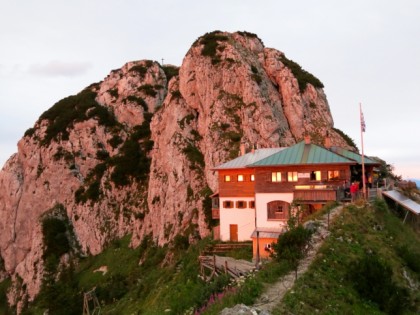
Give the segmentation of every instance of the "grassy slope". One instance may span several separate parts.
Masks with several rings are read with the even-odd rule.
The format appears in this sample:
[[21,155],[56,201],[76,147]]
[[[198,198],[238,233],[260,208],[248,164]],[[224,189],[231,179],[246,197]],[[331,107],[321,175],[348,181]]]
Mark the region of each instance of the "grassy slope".
[[[199,272],[198,257],[200,251],[208,244],[209,240],[203,240],[187,249],[181,247],[161,248],[154,246],[152,242],[143,242],[140,247],[132,250],[129,246],[129,236],[114,243],[100,255],[83,258],[75,268],[71,277],[74,281],[72,287],[57,283],[58,292],[65,292],[54,298],[74,307],[54,314],[80,314],[83,300],[83,293],[95,287],[98,298],[102,305],[101,314],[161,314],[168,310],[167,314],[184,314],[186,310],[203,305],[213,292],[219,292],[228,282],[222,277],[208,285],[198,277]],[[325,242],[317,258],[306,274],[299,279],[293,290],[286,295],[283,305],[279,306],[273,314],[337,314],[382,314],[377,305],[360,297],[348,275],[350,267],[368,252],[374,253],[392,267],[394,281],[401,286],[408,286],[407,281],[403,276],[403,268],[418,284],[420,280],[420,241],[418,236],[380,204],[380,210],[353,206],[348,206],[338,218],[332,228],[332,234]],[[205,314],[217,314],[225,307],[230,307],[239,303],[252,304],[261,292],[264,285],[274,281],[291,270],[285,263],[272,262],[259,272],[248,279],[232,292],[226,293],[221,301],[213,304],[206,310]],[[24,314],[42,314],[48,304],[49,297],[41,294]],[[416,313],[420,307],[420,293],[411,289],[411,309],[405,313]],[[102,266],[107,266],[108,273],[93,272]],[[405,246],[409,249],[403,255],[399,249]],[[1,291],[9,284],[4,281],[0,286]],[[66,294],[72,296],[69,304]]]
[[[301,277],[291,291],[286,294],[282,305],[279,305],[273,314],[383,314],[378,305],[369,301],[360,295],[354,287],[354,283],[350,275],[350,271],[357,262],[367,255],[375,255],[382,261],[392,268],[392,280],[400,287],[409,288],[409,284],[403,275],[404,269],[417,284],[420,282],[419,264],[420,250],[420,236],[407,227],[403,225],[399,219],[389,212],[384,203],[377,202],[375,207],[358,207],[353,205],[346,207],[333,226],[330,237],[326,240],[314,262],[306,274]],[[407,314],[417,314],[420,309],[420,292],[412,289],[409,299],[410,306],[403,312]],[[401,254],[400,248],[408,248],[409,255]]]

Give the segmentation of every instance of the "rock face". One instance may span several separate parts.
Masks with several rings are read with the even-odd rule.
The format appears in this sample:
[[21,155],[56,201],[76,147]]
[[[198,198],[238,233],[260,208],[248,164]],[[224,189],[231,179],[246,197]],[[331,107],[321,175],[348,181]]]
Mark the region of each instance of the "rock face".
[[[168,243],[179,233],[192,239],[208,235],[208,196],[217,189],[217,179],[213,167],[238,155],[241,142],[250,147],[288,146],[300,141],[307,132],[315,141],[322,142],[325,134],[329,133],[333,145],[348,146],[345,141],[333,128],[333,121],[321,82],[288,59],[279,51],[265,47],[256,35],[249,33],[229,33],[213,32],[203,36],[194,43],[186,55],[177,75],[177,67],[163,66],[151,61],[129,62],[120,69],[112,71],[102,82],[92,85],[77,95],[65,98],[46,111],[18,143],[18,152],[9,159],[0,173],[0,251],[4,271],[13,277],[15,286],[10,298],[12,303],[25,296],[30,300],[38,294],[44,273],[45,235],[43,220],[54,215],[55,207],[62,207],[66,213],[59,218],[71,226],[80,252],[88,254],[98,254],[110,240],[132,233],[132,245],[136,247],[145,235],[151,235],[158,244]],[[76,251],[72,250],[65,254],[70,255]]]

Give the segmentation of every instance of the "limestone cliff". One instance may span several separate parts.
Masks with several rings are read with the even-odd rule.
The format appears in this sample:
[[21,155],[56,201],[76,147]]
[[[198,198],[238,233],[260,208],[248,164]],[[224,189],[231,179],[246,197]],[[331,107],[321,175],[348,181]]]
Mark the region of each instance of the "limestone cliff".
[[208,235],[208,209],[205,205],[209,195],[217,189],[216,175],[211,169],[220,163],[237,156],[241,142],[249,146],[270,147],[291,145],[302,139],[305,133],[309,133],[315,141],[321,142],[327,131],[335,145],[347,146],[346,142],[333,128],[333,120],[321,82],[277,50],[265,47],[257,36],[246,32],[231,33],[213,32],[200,37],[188,51],[180,68],[160,65],[156,62],[146,61],[129,62],[120,69],[112,71],[102,82],[91,85],[77,95],[65,98],[46,111],[18,143],[18,152],[9,159],[0,173],[0,252],[6,273],[13,277],[15,286],[10,298],[26,296],[31,300],[38,293],[44,273],[44,262],[47,245],[43,222],[46,218],[57,217],[55,209],[65,209],[58,219],[65,221],[74,236],[73,245],[61,256],[69,258],[78,253],[97,254],[113,239],[132,233],[132,245],[136,247],[145,235],[151,235],[158,244],[168,243],[179,233],[192,239]]

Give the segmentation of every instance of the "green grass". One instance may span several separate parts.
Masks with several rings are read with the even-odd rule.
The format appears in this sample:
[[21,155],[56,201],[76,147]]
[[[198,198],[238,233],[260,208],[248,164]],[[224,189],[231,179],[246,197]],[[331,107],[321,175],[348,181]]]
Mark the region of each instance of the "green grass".
[[[172,310],[166,314],[183,314],[187,309],[198,308],[205,303],[214,292],[220,292],[229,280],[225,277],[220,277],[208,283],[199,278],[199,268],[198,255],[211,240],[205,238],[194,245],[179,246],[173,245],[162,247],[157,246],[150,237],[146,237],[139,247],[134,249],[130,247],[130,235],[121,239],[111,242],[108,247],[99,255],[81,258],[74,268],[63,273],[71,276],[71,282],[67,276],[49,286],[49,290],[42,291],[35,301],[25,310],[24,314],[41,314],[49,305],[56,305],[55,301],[59,301],[65,305],[73,304],[65,310],[70,314],[79,314],[83,301],[83,293],[95,288],[96,295],[101,305],[101,314],[162,314],[167,310]],[[99,268],[105,266],[107,273],[100,272]],[[188,236],[182,238],[188,240]]]
[[[273,261],[266,264],[257,272],[232,284],[226,277],[220,277],[210,283],[206,283],[198,277],[199,271],[198,256],[213,241],[209,239],[199,240],[194,245],[188,244],[189,235],[180,235],[176,241],[164,247],[158,247],[149,236],[135,249],[130,247],[130,236],[114,241],[99,255],[82,258],[60,276],[61,280],[50,286],[50,290],[44,290],[23,314],[42,314],[49,302],[57,306],[57,301],[67,306],[66,313],[79,315],[83,300],[83,293],[96,287],[96,294],[102,306],[101,314],[183,314],[188,311],[204,308],[202,314],[219,314],[222,309],[241,303],[252,305],[267,286],[292,270],[286,261]],[[381,307],[378,303],[367,300],[360,292],[354,281],[354,266],[362,266],[363,259],[372,255],[385,267],[377,269],[383,273],[385,278],[388,266],[392,272],[392,277],[380,281],[385,286],[396,288],[393,292],[404,292],[397,288],[407,289],[407,281],[403,275],[403,267],[414,282],[420,282],[417,260],[420,254],[419,235],[402,224],[400,220],[389,211],[384,203],[379,202],[373,207],[347,206],[335,220],[331,228],[331,235],[326,240],[313,264],[286,295],[283,303],[272,314],[384,314],[386,305]],[[420,292],[411,289],[407,305],[401,314],[418,314],[420,303]],[[250,259],[250,251],[238,250],[229,254],[237,258]],[[0,312],[6,308],[2,298],[8,282],[1,282],[0,287]],[[220,297],[208,305],[206,304],[215,293]],[[107,267],[106,274],[96,270],[103,266]]]
[[[377,202],[375,206],[357,207],[353,205],[346,207],[333,226],[329,237],[321,248],[316,259],[307,272],[299,279],[294,287],[286,295],[282,305],[278,307],[273,314],[339,314],[385,314],[387,301],[372,302],[358,292],[352,271],[354,267],[368,257],[373,257],[392,271],[392,277],[386,281],[399,288],[408,289],[408,282],[403,276],[403,268],[418,283],[420,279],[420,273],[403,266],[407,264],[398,253],[397,249],[408,245],[413,250],[420,251],[419,236],[408,228],[402,225],[401,221],[388,211],[383,202]],[[413,290],[409,296],[409,304],[405,309],[400,304],[401,314],[414,314],[420,310],[420,293]],[[370,284],[372,291],[375,285],[376,281]],[[387,277],[383,272],[381,277]]]

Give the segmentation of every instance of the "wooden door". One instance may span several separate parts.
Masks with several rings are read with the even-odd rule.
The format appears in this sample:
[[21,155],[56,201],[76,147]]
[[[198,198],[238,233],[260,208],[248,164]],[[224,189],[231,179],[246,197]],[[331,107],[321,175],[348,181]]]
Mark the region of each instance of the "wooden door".
[[230,241],[233,242],[238,242],[238,225],[236,224],[230,224]]

